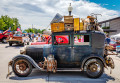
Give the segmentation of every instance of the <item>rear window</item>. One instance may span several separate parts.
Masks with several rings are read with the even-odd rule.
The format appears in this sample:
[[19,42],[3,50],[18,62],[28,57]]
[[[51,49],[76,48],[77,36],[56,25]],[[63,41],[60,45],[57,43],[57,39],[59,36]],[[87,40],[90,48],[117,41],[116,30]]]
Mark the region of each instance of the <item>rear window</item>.
[[74,45],[90,45],[89,35],[74,35]]
[[70,43],[70,36],[68,35],[57,35],[55,36],[54,37],[54,45],[69,45]]

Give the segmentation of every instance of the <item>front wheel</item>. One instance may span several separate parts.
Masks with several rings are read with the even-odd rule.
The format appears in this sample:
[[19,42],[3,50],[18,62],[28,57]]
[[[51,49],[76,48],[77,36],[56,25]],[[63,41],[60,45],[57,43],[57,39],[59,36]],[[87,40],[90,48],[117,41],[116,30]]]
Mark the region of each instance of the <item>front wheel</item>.
[[15,74],[16,75],[20,77],[25,77],[29,75],[32,71],[32,66],[28,60],[24,59],[18,59],[14,61],[12,67],[13,71]]
[[2,41],[2,43],[7,43],[6,39],[5,37]]
[[101,76],[103,74],[104,70],[104,66],[102,62],[98,59],[89,59],[85,64],[84,68],[88,77],[93,78],[97,78]]

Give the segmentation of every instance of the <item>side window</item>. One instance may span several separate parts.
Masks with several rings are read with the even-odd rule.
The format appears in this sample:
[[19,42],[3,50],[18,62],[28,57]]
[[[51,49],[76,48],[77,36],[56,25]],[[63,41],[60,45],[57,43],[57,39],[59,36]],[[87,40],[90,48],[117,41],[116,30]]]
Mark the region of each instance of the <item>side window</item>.
[[74,45],[90,45],[89,35],[74,35]]
[[70,43],[70,36],[68,35],[57,35],[55,36],[54,37],[54,45],[69,45]]

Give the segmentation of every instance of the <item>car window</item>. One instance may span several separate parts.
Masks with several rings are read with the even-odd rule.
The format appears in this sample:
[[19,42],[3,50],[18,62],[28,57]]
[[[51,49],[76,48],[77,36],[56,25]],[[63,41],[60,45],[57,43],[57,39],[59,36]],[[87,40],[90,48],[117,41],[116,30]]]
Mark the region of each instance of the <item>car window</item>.
[[74,35],[74,45],[90,45],[89,35]]
[[69,45],[70,43],[70,36],[68,35],[57,35],[55,36],[54,37],[54,45]]

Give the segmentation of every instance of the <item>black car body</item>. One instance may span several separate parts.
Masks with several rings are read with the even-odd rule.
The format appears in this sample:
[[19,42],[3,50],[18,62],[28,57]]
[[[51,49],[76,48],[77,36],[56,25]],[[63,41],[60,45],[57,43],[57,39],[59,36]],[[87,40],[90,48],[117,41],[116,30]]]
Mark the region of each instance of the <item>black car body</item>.
[[[9,64],[11,63],[14,73],[18,76],[27,76],[31,73],[32,69],[32,68],[36,68],[42,71],[43,70],[51,71],[55,72],[59,70],[71,69],[72,70],[77,69],[81,71],[86,71],[88,77],[96,78],[101,76],[103,74],[104,68],[105,67],[107,67],[105,58],[107,57],[105,56],[104,56],[105,38],[105,34],[101,32],[97,31],[76,31],[78,32],[71,31],[69,31],[64,32],[56,32],[52,33],[52,44],[38,45],[25,46],[27,47],[23,50],[22,50],[20,55],[14,57],[12,60]],[[68,42],[67,43],[59,44],[56,41],[55,36],[60,36],[65,36],[68,38]],[[17,72],[16,68],[16,64],[20,65],[19,66],[19,69],[23,71],[25,66],[29,69],[30,69],[27,73],[23,74]],[[24,65],[20,63],[24,63],[23,62],[28,65]],[[98,71],[99,67],[101,69]],[[62,43],[62,40],[61,41]],[[22,60],[24,61],[21,61]]]

